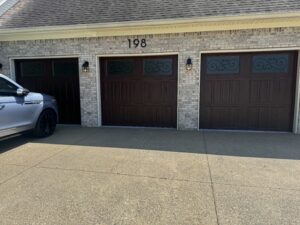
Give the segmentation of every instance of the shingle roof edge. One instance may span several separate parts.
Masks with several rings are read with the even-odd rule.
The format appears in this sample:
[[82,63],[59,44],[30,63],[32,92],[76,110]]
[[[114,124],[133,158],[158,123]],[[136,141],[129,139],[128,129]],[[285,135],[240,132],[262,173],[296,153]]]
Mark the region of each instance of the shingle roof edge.
[[89,24],[56,26],[43,27],[21,28],[0,29],[0,41],[21,40],[53,39],[68,38],[90,37],[113,36],[135,35],[154,34],[179,33],[188,32],[194,32],[226,30],[256,29],[263,28],[290,27],[300,27],[300,16],[299,12],[291,12],[287,13],[257,14],[246,15],[198,18],[182,19],[160,20],[114,23]]
[[5,13],[12,7],[17,3],[20,1],[18,0],[8,0],[4,1],[1,5],[0,3],[0,17]]

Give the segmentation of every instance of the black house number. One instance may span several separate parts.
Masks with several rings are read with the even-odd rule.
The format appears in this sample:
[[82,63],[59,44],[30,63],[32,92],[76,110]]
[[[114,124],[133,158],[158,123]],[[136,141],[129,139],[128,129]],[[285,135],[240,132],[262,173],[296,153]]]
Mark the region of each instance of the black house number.
[[133,48],[132,47],[136,48],[140,47],[144,48],[148,46],[147,45],[146,39],[128,39],[129,48]]

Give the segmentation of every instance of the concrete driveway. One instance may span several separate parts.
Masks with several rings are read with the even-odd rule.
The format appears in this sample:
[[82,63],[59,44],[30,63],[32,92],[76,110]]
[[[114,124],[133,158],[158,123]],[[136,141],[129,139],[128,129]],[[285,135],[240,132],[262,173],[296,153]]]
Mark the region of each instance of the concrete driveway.
[[101,128],[59,127],[55,135],[47,139],[35,140],[23,136],[0,141],[0,225],[46,224],[57,225],[133,224],[212,225],[216,224],[229,225],[265,224],[280,225],[300,225],[300,136],[280,133],[194,132],[157,129]]

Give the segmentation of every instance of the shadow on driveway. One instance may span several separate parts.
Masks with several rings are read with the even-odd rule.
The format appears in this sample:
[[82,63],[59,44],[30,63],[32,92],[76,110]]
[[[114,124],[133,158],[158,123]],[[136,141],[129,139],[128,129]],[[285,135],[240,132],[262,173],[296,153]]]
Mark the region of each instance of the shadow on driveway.
[[33,139],[27,136],[20,136],[0,141],[0,153],[13,149],[28,143],[41,143],[49,144],[99,147],[122,148],[140,150],[145,150],[166,151],[205,154],[205,153],[217,155],[268,158],[272,158],[298,160],[300,159],[300,136],[289,133],[273,133],[251,132],[232,132],[210,131],[179,131],[171,129],[161,129],[125,128],[85,128],[77,126],[59,126],[53,136],[43,139]]
[[4,138],[0,138],[0,154],[26,144],[32,141],[32,139],[29,135],[25,134],[27,135],[23,134],[25,135],[10,136],[12,137]]

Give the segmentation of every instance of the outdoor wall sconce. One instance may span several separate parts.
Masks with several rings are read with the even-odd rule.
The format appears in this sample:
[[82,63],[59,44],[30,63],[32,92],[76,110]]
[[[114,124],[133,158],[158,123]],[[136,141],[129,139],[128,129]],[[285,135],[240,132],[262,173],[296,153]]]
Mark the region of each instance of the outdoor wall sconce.
[[89,72],[89,63],[90,62],[86,61],[82,64],[82,72]]
[[190,71],[191,69],[192,71],[193,66],[192,59],[189,57],[186,62],[186,70]]
[[0,72],[2,69],[3,65],[0,63]]

